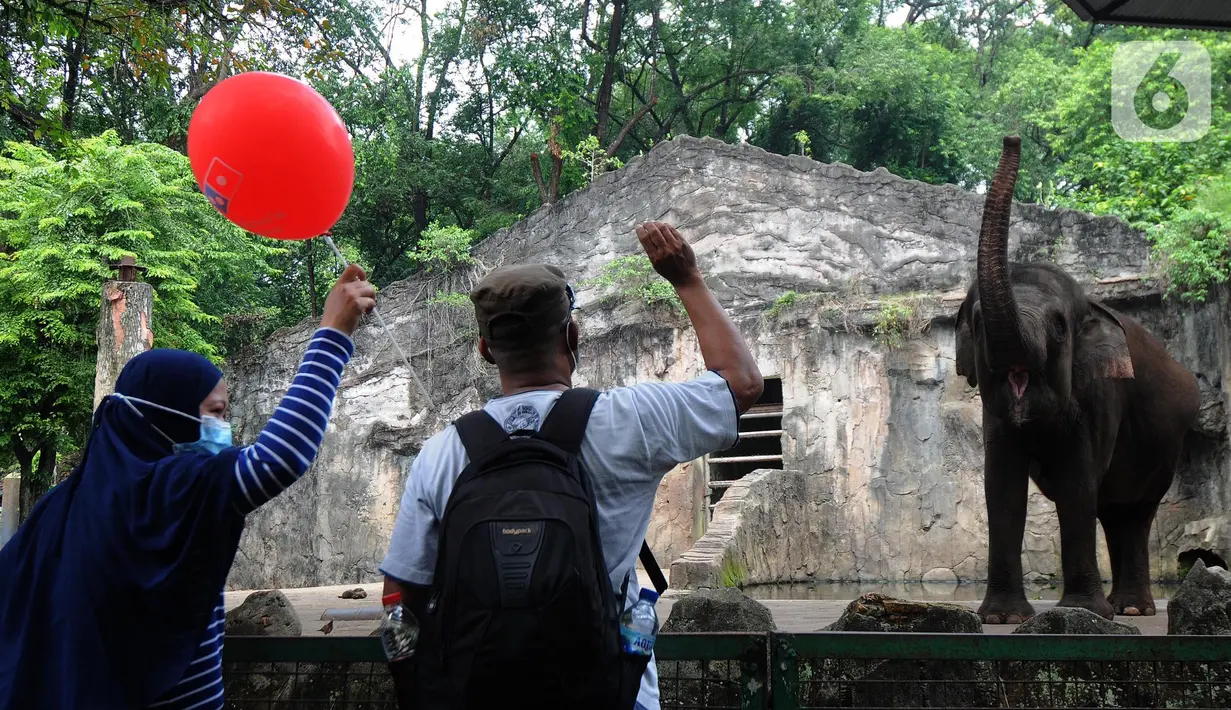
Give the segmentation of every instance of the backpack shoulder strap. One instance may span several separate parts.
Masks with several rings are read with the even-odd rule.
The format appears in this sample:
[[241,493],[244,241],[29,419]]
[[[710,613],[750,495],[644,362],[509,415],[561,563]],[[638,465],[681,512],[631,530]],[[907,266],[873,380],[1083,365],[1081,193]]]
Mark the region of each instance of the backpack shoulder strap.
[[508,438],[508,434],[501,425],[485,411],[481,409],[465,415],[456,420],[454,424],[462,443],[471,462],[475,462],[484,454]]
[[[543,437],[572,454],[578,454],[593,407],[600,393],[596,390],[585,388],[573,388],[564,392],[556,403],[540,429],[540,433]],[[656,590],[660,595],[669,587],[663,573],[647,543],[643,541],[639,555],[640,561]]]
[[539,430],[540,436],[571,454],[579,454],[587,425],[594,405],[600,393],[596,390],[585,388],[572,388],[564,392],[557,401]]
[[647,542],[643,540],[639,556],[640,560],[656,591],[656,593],[660,595],[668,589],[668,583]]

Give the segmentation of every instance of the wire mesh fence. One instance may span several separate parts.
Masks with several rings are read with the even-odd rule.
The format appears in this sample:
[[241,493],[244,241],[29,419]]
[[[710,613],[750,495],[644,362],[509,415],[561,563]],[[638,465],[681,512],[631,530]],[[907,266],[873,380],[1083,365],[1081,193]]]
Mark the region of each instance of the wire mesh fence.
[[936,635],[847,633],[843,634],[777,635],[774,642],[775,708],[802,710],[814,708],[962,708],[1231,708],[1231,639],[1223,637]]
[[[662,708],[685,710],[809,710],[813,708],[1115,708],[1231,708],[1231,637],[1056,636],[947,634],[818,633],[807,634],[662,634],[655,647]],[[289,710],[293,708],[343,710],[395,710],[394,689],[377,639],[368,637],[302,638],[228,638],[224,670],[228,707],[237,710]]]
[[230,710],[397,710],[393,682],[384,658],[379,639],[367,637],[239,638],[227,638],[224,660],[224,678],[226,706]]
[[769,639],[768,634],[661,634],[656,643],[655,649],[661,707],[682,710],[717,710],[768,707]]

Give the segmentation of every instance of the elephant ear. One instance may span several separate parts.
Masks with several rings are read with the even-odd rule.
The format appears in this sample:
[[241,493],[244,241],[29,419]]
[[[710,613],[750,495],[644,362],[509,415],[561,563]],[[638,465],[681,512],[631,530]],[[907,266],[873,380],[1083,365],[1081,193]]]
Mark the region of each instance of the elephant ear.
[[955,349],[956,371],[959,376],[964,376],[971,387],[978,387],[975,364],[974,342],[971,329],[971,301],[968,297],[960,307],[956,318]]
[[1123,325],[1118,315],[1100,302],[1090,299],[1090,309],[1078,336],[1075,362],[1087,379],[1105,378],[1122,379],[1134,379],[1134,370]]

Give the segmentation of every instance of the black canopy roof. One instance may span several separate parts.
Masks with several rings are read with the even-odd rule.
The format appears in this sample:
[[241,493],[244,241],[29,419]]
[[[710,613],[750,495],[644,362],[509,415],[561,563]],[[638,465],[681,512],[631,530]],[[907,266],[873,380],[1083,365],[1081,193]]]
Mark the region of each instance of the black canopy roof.
[[1231,30],[1231,0],[1064,0],[1083,20],[1104,23],[1213,30]]

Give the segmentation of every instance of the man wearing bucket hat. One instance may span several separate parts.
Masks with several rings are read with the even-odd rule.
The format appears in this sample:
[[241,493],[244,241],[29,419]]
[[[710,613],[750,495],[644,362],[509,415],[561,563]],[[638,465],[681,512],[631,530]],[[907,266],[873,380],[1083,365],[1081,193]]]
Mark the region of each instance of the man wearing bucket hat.
[[402,604],[422,625],[418,648],[411,661],[392,665],[400,696],[417,708],[597,708],[658,710],[657,674],[651,657],[620,652],[619,618],[640,596],[635,564],[639,554],[659,593],[666,584],[643,543],[659,482],[672,467],[737,443],[739,416],[759,399],[764,382],[744,339],[706,285],[687,241],[670,224],[646,223],[635,231],[655,270],[674,287],[694,327],[707,372],[685,383],[646,383],[600,392],[571,386],[581,352],[573,291],[559,268],[535,263],[492,270],[471,292],[479,331],[478,352],[499,371],[503,394],[429,439],[413,462],[382,571],[386,576],[386,591],[400,593]]

